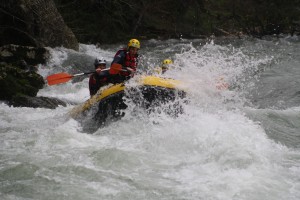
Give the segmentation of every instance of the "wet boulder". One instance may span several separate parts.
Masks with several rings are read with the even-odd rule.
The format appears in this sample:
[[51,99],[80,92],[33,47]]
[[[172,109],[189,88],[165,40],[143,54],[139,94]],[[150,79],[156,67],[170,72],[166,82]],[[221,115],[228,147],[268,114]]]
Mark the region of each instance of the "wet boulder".
[[66,106],[66,103],[60,100],[54,98],[44,97],[36,97],[38,91],[44,87],[45,83],[44,79],[41,75],[37,73],[36,65],[45,63],[49,56],[48,50],[44,48],[37,48],[24,46],[12,45],[7,45],[0,47],[0,100],[6,102],[10,105],[18,107],[33,107],[35,108],[40,107],[53,109],[60,105],[62,106]]
[[33,71],[25,70],[20,67],[21,66],[16,66],[11,64],[7,64],[1,63],[0,66],[0,86],[1,90],[0,95],[0,100],[11,101],[11,100],[16,94],[20,94],[27,95],[32,97],[36,96],[39,89],[43,88],[44,84],[45,84],[44,80],[42,76]]
[[72,31],[65,23],[62,17],[58,11],[53,0],[40,0],[36,1],[24,0],[8,0],[4,1],[1,1],[1,7],[0,18],[2,19],[1,23],[0,40],[0,45],[9,44],[16,44],[25,46],[44,47],[52,47],[63,46],[70,49],[79,50],[79,45],[77,39]]
[[39,108],[37,107],[45,108],[54,109],[59,106],[66,106],[66,103],[60,100],[55,98],[45,97],[38,97],[36,96],[39,90],[43,87],[45,83],[43,77],[30,68],[22,69],[22,66],[16,66],[9,64],[0,63],[0,100],[7,102],[10,105],[16,107],[28,107]]
[[66,103],[56,98],[44,97],[32,97],[30,96],[17,94],[17,95],[14,96],[9,104],[15,107],[26,107],[41,108],[45,108],[54,109],[59,106],[66,106]]
[[[50,56],[50,54],[47,48],[36,47],[26,46],[15,45],[13,44],[8,44],[10,45],[5,45],[0,47],[0,62],[10,63],[16,65],[20,65],[18,66],[24,69],[25,65],[32,65],[34,66],[38,64],[45,64],[47,60]],[[26,63],[23,62],[25,61]]]

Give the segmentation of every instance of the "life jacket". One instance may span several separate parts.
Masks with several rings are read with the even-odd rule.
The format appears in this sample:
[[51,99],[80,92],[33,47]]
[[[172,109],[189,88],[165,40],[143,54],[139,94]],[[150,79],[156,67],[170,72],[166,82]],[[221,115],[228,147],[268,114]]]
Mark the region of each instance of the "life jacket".
[[90,94],[91,96],[97,93],[97,92],[100,88],[101,87],[108,84],[109,83],[108,70],[103,70],[105,71],[102,71],[100,75],[96,73],[94,73],[90,76],[89,83]]
[[138,58],[137,60],[138,55],[131,56],[129,52],[127,50],[126,52],[125,63],[125,67],[129,67],[133,69],[135,72],[137,67],[138,62]]
[[[129,50],[128,52],[126,48],[122,49],[118,50],[118,51],[115,56],[115,57],[119,55],[122,51],[125,55],[125,57],[121,60],[123,60],[122,63],[118,63],[122,65],[123,69],[130,68],[135,72],[137,68],[138,60],[138,54],[137,54],[133,56],[130,55]],[[130,76],[131,74],[130,72],[124,71],[120,71],[119,74],[123,76]]]

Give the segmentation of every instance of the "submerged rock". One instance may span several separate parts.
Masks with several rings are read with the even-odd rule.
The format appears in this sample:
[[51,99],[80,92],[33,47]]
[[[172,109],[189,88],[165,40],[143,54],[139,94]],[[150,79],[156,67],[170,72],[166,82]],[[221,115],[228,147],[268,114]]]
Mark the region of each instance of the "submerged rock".
[[32,97],[25,95],[15,95],[12,99],[10,103],[10,105],[14,106],[15,107],[26,107],[41,108],[45,108],[54,109],[59,106],[66,106],[66,103],[60,100],[55,98],[45,97]]

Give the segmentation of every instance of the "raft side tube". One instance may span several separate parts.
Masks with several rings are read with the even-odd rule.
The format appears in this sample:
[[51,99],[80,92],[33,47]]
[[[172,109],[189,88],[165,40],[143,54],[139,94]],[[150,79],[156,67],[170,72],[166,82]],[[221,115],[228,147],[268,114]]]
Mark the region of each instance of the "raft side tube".
[[[140,85],[133,87],[127,86],[123,83],[112,85],[107,86],[100,89],[97,94],[92,97],[88,100],[82,105],[76,107],[70,112],[71,117],[80,121],[87,121],[86,118],[91,118],[90,115],[93,114],[92,121],[94,122],[89,122],[89,124],[96,124],[101,126],[106,124],[107,122],[116,120],[124,116],[123,110],[127,108],[127,106],[124,101],[124,96],[130,100],[134,102],[134,104],[150,111],[153,107],[175,101],[178,98],[184,98],[186,95],[185,91],[177,88],[182,84],[180,81],[172,79],[159,77],[155,76],[145,76],[138,79]],[[182,108],[177,102],[168,110],[173,110],[176,115],[182,112]]]

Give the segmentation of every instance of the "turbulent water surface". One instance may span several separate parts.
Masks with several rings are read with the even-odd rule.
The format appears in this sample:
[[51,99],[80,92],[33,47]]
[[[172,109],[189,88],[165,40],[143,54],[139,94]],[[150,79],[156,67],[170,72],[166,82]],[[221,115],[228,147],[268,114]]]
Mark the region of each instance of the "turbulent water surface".
[[[294,199],[300,199],[300,50],[300,37],[282,37],[281,38],[247,39],[217,38],[213,40],[194,40],[142,41],[140,74],[151,74],[154,68],[165,58],[172,58],[176,65],[163,76],[180,80],[184,83],[182,87],[187,91],[187,103],[182,102],[184,113],[175,118],[159,111],[148,114],[142,108],[138,108],[129,101],[124,118],[99,129],[93,135],[83,131],[81,123],[69,117],[69,113],[75,105],[83,102],[89,98],[88,85],[88,76],[61,85],[45,86],[37,95],[59,98],[69,103],[67,107],[59,107],[54,110],[39,108],[14,108],[0,102],[0,199],[6,200],[15,199],[98,199],[138,200],[143,199],[188,200],[209,199],[213,200],[236,199]],[[44,76],[59,72],[77,73],[91,71],[94,57],[104,57],[110,63],[119,45],[99,47],[81,44],[79,53],[61,48],[51,49],[51,58],[46,66],[39,66],[39,73]],[[230,84],[229,90],[216,88],[220,81]],[[130,80],[128,84],[134,84],[134,80]]]

